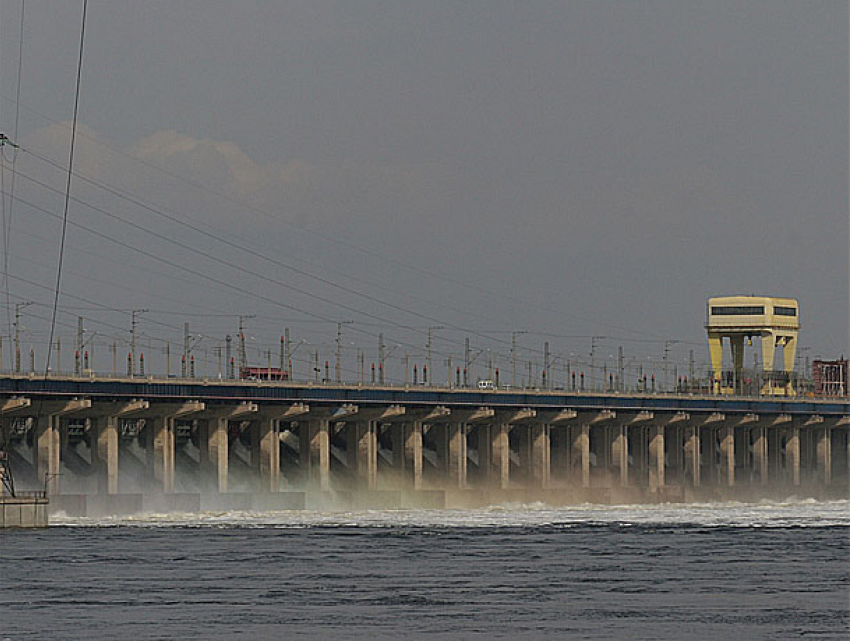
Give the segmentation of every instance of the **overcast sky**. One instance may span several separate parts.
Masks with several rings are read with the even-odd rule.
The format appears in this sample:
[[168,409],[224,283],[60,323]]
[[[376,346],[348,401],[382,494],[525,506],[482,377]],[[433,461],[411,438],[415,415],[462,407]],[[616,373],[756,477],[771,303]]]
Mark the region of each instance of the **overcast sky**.
[[[521,362],[532,359],[538,376],[544,340],[564,360],[587,361],[593,335],[603,361],[623,345],[627,358],[660,361],[666,339],[676,365],[706,360],[705,303],[708,296],[749,293],[798,298],[801,308],[803,357],[838,357],[848,349],[848,2],[684,2],[359,2],[111,2],[91,0],[86,31],[76,164],[59,317],[66,370],[78,314],[85,316],[101,369],[111,369],[112,334],[126,359],[129,315],[104,309],[147,308],[139,323],[151,363],[164,370],[164,339],[179,344],[184,320],[205,337],[206,356],[246,313],[252,362],[289,327],[305,361],[315,348],[331,363],[337,320],[354,320],[342,330],[347,377],[356,377],[358,347],[374,362],[378,333],[421,366],[428,325],[433,327],[434,376],[446,379],[446,356],[462,359],[464,338],[506,368],[512,331],[516,331]],[[17,140],[26,148],[16,159],[15,204],[4,203],[11,222],[9,301],[52,302],[65,176],[51,162],[66,167],[82,3],[27,2],[26,6]],[[0,129],[14,135],[21,0],[1,0],[0,13]],[[44,342],[48,306],[25,308],[26,344]],[[4,306],[0,326],[10,334]]]

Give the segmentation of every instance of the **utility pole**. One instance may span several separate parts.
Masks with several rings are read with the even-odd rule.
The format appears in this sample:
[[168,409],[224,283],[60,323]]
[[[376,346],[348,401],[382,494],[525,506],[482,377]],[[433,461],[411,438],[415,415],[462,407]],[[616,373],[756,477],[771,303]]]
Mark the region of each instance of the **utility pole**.
[[15,343],[15,372],[19,373],[21,368],[20,357],[20,318],[22,309],[35,303],[30,301],[15,303],[14,339]]
[[427,372],[423,377],[423,384],[429,385],[433,376],[432,361],[432,331],[444,329],[444,326],[429,326],[427,330],[426,360]]
[[512,387],[516,388],[516,371],[517,349],[516,337],[518,335],[528,333],[525,331],[513,331],[511,335],[511,349],[512,371]]
[[78,315],[76,344],[75,349],[75,375],[79,376],[81,373],[81,363],[84,339],[84,334],[83,317]]
[[550,365],[550,345],[547,340],[544,344],[543,380],[543,389],[545,390],[549,389],[551,376],[551,372],[549,371]]
[[240,315],[238,318],[239,323],[238,327],[239,349],[238,355],[239,359],[239,375],[241,378],[243,368],[247,367],[247,357],[245,336],[244,329],[244,324],[245,320],[255,318],[255,315]]
[[290,367],[291,355],[291,346],[290,341],[289,328],[288,327],[284,329],[284,343],[285,359],[281,370],[286,370],[290,381],[293,377],[291,371],[288,371]]
[[464,362],[463,383],[464,388],[468,387],[468,375],[469,369],[471,365],[470,358],[470,344],[468,336],[465,340]]
[[131,339],[130,352],[131,356],[130,373],[131,376],[135,375],[136,347],[136,339],[137,315],[147,312],[147,309],[135,309],[131,311]]
[[[665,340],[664,343],[663,366],[664,378],[664,390],[665,392],[669,391],[669,378],[668,361],[669,347],[680,342],[677,340]],[[736,382],[736,392],[737,390],[737,380]]]
[[337,383],[341,383],[341,370],[342,336],[342,326],[345,324],[352,324],[354,321],[349,320],[345,321],[341,321],[337,322],[336,350],[335,359],[335,378]]
[[384,341],[383,334],[379,332],[378,339],[378,356],[379,370],[378,374],[379,378],[379,384],[384,385],[385,381],[384,376],[385,362],[386,358]]
[[595,382],[596,378],[595,373],[595,356],[596,340],[602,340],[608,337],[604,336],[592,336],[591,339],[590,362],[590,386],[591,390],[595,390]]
[[187,377],[188,369],[190,354],[190,340],[189,323],[184,321],[184,343],[182,363],[182,377]]
[[228,333],[225,338],[225,356],[227,371],[227,379],[233,379],[234,375],[232,353],[232,336]]
[[619,345],[618,350],[618,386],[617,384],[618,391],[624,391],[624,358],[623,347]]

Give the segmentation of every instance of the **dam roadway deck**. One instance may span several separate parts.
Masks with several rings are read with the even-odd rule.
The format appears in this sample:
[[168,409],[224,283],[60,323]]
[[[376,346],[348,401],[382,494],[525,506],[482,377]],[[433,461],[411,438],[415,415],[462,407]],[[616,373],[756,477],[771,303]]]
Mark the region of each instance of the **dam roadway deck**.
[[129,378],[1,375],[0,413],[12,441],[12,458],[20,487],[45,488],[56,505],[83,512],[97,503],[100,512],[146,509],[200,509],[204,506],[258,508],[324,507],[331,499],[344,507],[458,506],[503,501],[539,500],[549,502],[706,500],[795,496],[846,497],[850,486],[850,399],[784,398],[519,390],[491,390],[259,381]]

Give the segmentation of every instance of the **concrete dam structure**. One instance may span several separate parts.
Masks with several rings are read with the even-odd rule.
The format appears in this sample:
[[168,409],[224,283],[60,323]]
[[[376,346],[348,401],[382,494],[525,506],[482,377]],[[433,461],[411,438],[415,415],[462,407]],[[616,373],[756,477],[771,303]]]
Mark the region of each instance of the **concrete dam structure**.
[[844,498],[850,494],[850,401],[843,399],[757,398],[671,394],[636,394],[299,384],[285,381],[194,381],[152,378],[102,379],[91,377],[39,378],[9,375],[0,377],[0,410],[18,489],[47,491],[51,511],[83,516],[145,512],[220,510],[359,509],[471,507],[498,503],[539,501],[552,504],[693,501],[797,497]]

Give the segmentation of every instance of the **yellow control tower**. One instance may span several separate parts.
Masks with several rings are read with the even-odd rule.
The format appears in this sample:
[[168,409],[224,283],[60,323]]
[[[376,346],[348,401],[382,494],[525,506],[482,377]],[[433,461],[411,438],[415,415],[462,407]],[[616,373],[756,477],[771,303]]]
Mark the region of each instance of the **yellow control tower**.
[[[752,337],[761,337],[764,378],[761,394],[795,396],[791,380],[794,365],[799,325],[799,304],[795,299],[752,296],[710,297],[707,304],[707,316],[706,325],[713,371],[715,393],[731,394],[740,389],[742,375],[745,339],[751,344]],[[725,337],[730,340],[733,359],[733,381],[722,382],[722,342]],[[774,370],[774,357],[776,346],[783,346],[784,368]]]

